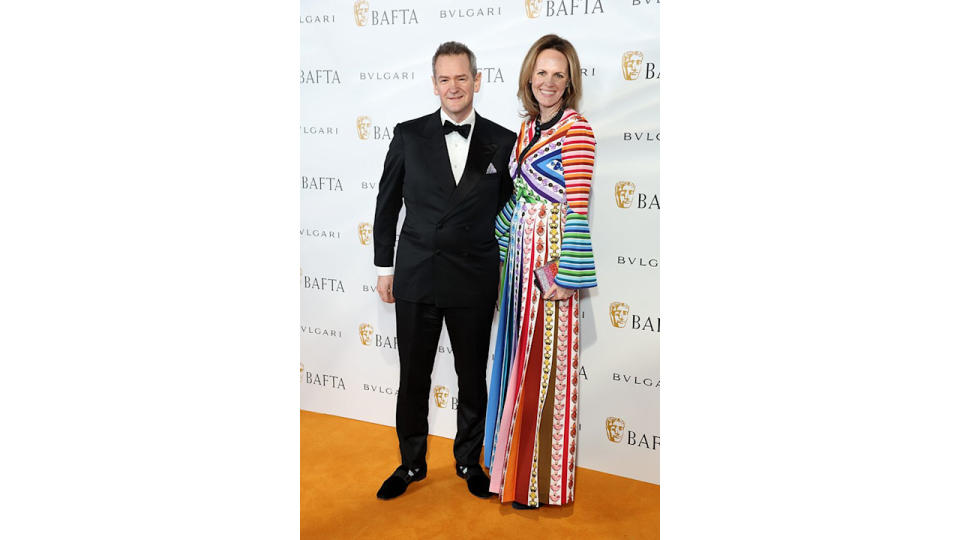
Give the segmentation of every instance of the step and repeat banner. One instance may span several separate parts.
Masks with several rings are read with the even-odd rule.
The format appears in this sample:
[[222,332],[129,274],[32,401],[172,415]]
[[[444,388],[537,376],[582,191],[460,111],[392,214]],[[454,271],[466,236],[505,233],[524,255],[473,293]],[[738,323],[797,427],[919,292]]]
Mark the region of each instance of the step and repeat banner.
[[[399,373],[393,305],[383,304],[377,294],[372,241],[375,201],[384,158],[396,124],[439,109],[431,84],[431,58],[440,43],[451,40],[463,42],[475,52],[483,82],[473,104],[478,113],[512,130],[519,130],[521,106],[516,96],[521,62],[530,45],[543,34],[555,33],[574,43],[581,61],[584,96],[579,110],[593,126],[598,143],[589,212],[599,285],[582,296],[579,444],[578,466],[659,484],[659,335],[659,143],[659,2],[655,0],[482,0],[467,2],[405,0],[301,1],[301,178],[301,345],[300,384],[302,409],[393,426]],[[429,420],[431,434],[452,438],[456,432],[457,384],[450,343],[444,328],[435,363]]]

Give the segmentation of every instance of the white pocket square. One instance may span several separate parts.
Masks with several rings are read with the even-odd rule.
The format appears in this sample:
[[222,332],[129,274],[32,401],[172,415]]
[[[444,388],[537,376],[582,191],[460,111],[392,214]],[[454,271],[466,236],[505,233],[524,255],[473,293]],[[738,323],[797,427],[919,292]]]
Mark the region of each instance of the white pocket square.
[[490,163],[487,169],[485,174],[494,174],[498,172],[492,163]]

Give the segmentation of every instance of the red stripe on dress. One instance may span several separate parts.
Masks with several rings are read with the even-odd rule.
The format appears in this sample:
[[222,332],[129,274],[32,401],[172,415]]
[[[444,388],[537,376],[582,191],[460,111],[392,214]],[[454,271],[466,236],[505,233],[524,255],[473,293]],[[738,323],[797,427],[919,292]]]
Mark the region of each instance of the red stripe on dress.
[[[538,437],[537,428],[537,414],[539,406],[540,375],[542,364],[543,348],[542,344],[543,336],[543,324],[542,309],[539,308],[531,348],[528,358],[524,376],[522,401],[519,407],[525,411],[520,425],[514,435],[514,439],[518,444],[516,483],[514,493],[517,500],[529,504],[529,489],[531,478],[535,443]],[[542,299],[538,304],[542,307]]]
[[523,268],[521,293],[524,299],[523,304],[524,308],[520,326],[520,337],[517,350],[519,357],[514,359],[519,378],[517,391],[511,417],[512,424],[505,447],[506,456],[504,460],[503,485],[501,496],[502,502],[510,502],[514,500],[513,495],[515,489],[517,456],[515,444],[517,440],[516,433],[520,428],[516,423],[517,417],[524,418],[519,406],[522,398],[525,371],[523,367],[527,357],[526,352],[527,339],[531,316],[534,308],[531,298],[533,294],[532,279],[532,272],[534,260],[534,255],[532,247],[534,243],[530,241],[530,249],[527,249],[526,233],[533,235],[533,230],[524,222],[521,252],[525,255],[522,260]]

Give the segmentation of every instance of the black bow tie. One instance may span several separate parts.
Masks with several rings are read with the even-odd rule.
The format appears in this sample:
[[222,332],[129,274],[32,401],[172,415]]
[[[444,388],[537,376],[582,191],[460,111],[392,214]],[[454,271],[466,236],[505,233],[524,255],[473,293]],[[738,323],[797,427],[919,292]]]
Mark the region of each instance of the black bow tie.
[[471,128],[471,124],[467,124],[459,125],[454,124],[448,120],[446,120],[443,125],[443,131],[444,135],[448,134],[455,131],[459,133],[465,140],[469,136]]

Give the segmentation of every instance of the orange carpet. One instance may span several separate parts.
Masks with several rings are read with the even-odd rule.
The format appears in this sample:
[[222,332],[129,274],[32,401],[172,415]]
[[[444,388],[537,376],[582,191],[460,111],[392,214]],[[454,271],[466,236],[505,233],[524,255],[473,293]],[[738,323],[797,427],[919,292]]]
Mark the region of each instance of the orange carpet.
[[469,494],[464,481],[455,474],[451,439],[429,436],[427,457],[428,473],[424,480],[412,484],[402,496],[388,501],[378,500],[375,495],[381,484],[400,463],[395,428],[301,410],[301,538],[455,539],[546,538],[659,538],[659,486],[582,468],[577,470],[575,502],[565,507],[545,507],[538,510],[519,511],[500,503],[496,497],[481,499]]

